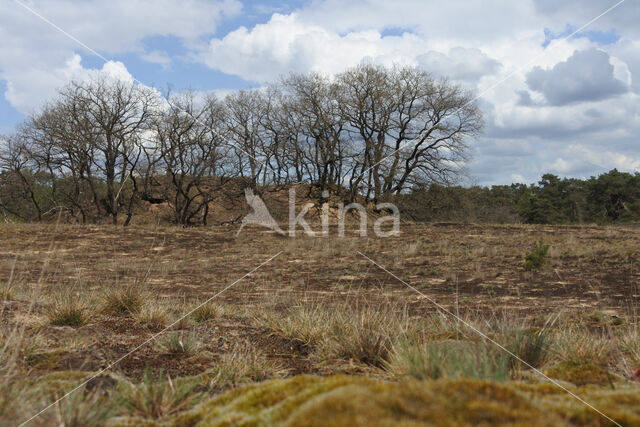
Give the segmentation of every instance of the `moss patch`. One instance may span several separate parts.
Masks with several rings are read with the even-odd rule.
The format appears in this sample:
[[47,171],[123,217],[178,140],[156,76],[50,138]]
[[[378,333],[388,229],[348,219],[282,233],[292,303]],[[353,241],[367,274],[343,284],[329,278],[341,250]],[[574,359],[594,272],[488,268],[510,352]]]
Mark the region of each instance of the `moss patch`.
[[549,377],[560,380],[569,382],[579,386],[590,384],[594,384],[604,386],[612,384],[613,379],[609,373],[604,369],[596,365],[590,364],[580,364],[570,361],[566,361],[555,365],[547,370],[546,373]]
[[[388,382],[358,377],[341,375],[328,377],[303,376],[264,382],[233,390],[212,399],[187,412],[175,416],[166,421],[172,426],[211,425],[273,425],[306,426],[325,425],[348,426],[383,425],[501,425],[611,425],[610,421],[556,386],[547,383],[525,384],[518,382],[499,383],[466,379],[427,381]],[[573,390],[586,401],[615,421],[625,425],[640,425],[640,387],[626,384],[615,390],[591,386]]]

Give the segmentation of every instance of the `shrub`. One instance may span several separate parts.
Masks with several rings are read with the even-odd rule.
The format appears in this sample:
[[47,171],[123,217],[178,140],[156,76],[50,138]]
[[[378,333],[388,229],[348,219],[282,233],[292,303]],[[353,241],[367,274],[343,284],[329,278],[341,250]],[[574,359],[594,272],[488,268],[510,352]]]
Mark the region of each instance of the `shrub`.
[[528,271],[532,270],[539,269],[545,264],[548,251],[551,246],[544,244],[539,240],[529,251],[525,256],[524,269]]

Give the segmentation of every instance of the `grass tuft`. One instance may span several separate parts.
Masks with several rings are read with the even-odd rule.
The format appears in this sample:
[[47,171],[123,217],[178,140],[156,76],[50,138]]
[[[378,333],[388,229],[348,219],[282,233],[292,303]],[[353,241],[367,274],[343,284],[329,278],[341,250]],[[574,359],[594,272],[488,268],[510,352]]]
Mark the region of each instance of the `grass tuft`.
[[140,323],[148,326],[155,327],[163,327],[167,325],[169,317],[166,308],[160,305],[156,304],[145,304],[139,312],[135,313],[135,319]]
[[379,309],[369,306],[358,309],[345,308],[332,313],[333,319],[331,323],[329,350],[334,356],[371,366],[382,367],[388,357],[392,344],[392,338],[402,335],[404,331],[401,319],[392,309],[383,308]]
[[269,330],[275,335],[297,342],[309,347],[313,347],[323,342],[326,338],[328,334],[328,330],[332,320],[331,312],[327,307],[320,305],[303,305],[291,307],[284,316],[278,313],[271,312],[264,314],[257,318],[259,324]]
[[145,299],[144,293],[135,285],[130,285],[128,286],[118,287],[114,289],[110,289],[106,291],[103,297],[103,310],[106,314],[121,315],[133,315],[140,312],[143,306]]
[[189,408],[199,402],[204,394],[195,391],[198,382],[174,381],[169,377],[165,379],[162,375],[154,376],[148,369],[144,374],[141,384],[134,384],[124,381],[120,384],[119,400],[124,409],[130,414],[146,418],[159,419]]
[[408,340],[401,340],[395,345],[391,361],[384,367],[397,377],[410,377],[422,380],[444,378],[448,379],[469,378],[483,380],[504,381],[509,379],[509,355],[490,343],[459,341],[429,341],[425,343],[418,343]]
[[217,318],[221,316],[223,312],[221,308],[217,305],[210,302],[208,302],[195,309],[195,310],[191,315],[193,319],[196,323],[201,323]]
[[212,377],[210,382],[212,387],[219,387],[232,386],[266,380],[279,376],[282,371],[281,367],[278,363],[266,358],[262,353],[250,345],[237,345],[230,351],[222,355],[220,359],[216,362],[213,368],[208,372]]
[[158,347],[162,350],[172,354],[189,355],[194,354],[201,346],[201,344],[194,333],[173,332],[166,335],[157,341]]
[[77,327],[85,325],[88,320],[87,311],[83,304],[76,296],[69,294],[65,294],[54,298],[54,302],[47,311],[47,315],[50,323],[56,326],[66,326]]

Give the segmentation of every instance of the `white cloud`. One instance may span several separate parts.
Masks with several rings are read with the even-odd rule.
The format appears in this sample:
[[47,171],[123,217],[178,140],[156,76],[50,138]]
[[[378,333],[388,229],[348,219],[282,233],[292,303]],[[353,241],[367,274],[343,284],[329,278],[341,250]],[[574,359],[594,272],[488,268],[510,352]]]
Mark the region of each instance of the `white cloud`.
[[171,65],[171,59],[167,52],[160,50],[152,50],[154,51],[144,53],[140,55],[143,60],[148,62],[157,64],[166,69]]
[[[583,51],[577,51],[565,61],[557,63],[552,69],[544,70],[536,65],[527,75],[526,83],[531,90],[542,93],[547,101],[552,105],[564,105],[579,102],[600,100],[616,96],[628,90],[627,83],[615,77],[614,68],[607,53],[600,50],[592,49]],[[618,68],[623,68],[627,64],[621,63]]]
[[[37,0],[27,2],[28,6],[91,48],[108,56],[114,53],[133,52],[141,55],[143,59],[167,66],[171,58],[159,51],[145,52],[143,48],[143,39],[154,36],[176,36],[186,43],[195,45],[197,37],[213,33],[222,18],[238,14],[242,7],[238,0],[209,1],[205,0],[114,0],[107,2],[96,0],[81,1],[65,0]],[[38,107],[52,95],[57,87],[63,85],[71,78],[83,72],[77,52],[85,52],[78,44],[15,2],[3,2],[0,9],[0,79],[5,80],[7,87],[5,98],[22,113],[29,113]],[[106,70],[124,74],[125,70],[106,64]]]
[[495,74],[500,68],[500,63],[487,55],[477,48],[472,48],[454,47],[449,50],[448,54],[432,51],[417,56],[416,60],[419,66],[434,73],[436,76],[448,77],[453,80],[476,83],[482,77],[486,75]]
[[238,75],[248,80],[263,82],[273,80],[291,71],[302,72],[313,71],[332,74],[339,72],[364,60],[385,65],[402,64],[420,65],[440,76],[447,76],[454,80],[475,83],[482,76],[493,73],[499,68],[499,63],[477,48],[452,47],[443,52],[431,50],[423,38],[413,33],[405,32],[400,35],[384,36],[376,29],[360,30],[341,34],[318,25],[306,23],[295,13],[287,15],[274,14],[267,23],[256,25],[252,30],[242,27],[228,34],[221,39],[212,39],[207,49],[201,53],[200,59],[212,68],[231,74]]
[[47,71],[36,69],[32,69],[20,76],[17,76],[8,82],[5,97],[15,108],[25,114],[29,114],[42,104],[42,100],[51,99],[55,94],[56,89],[61,87],[71,80],[80,80],[101,75],[128,82],[134,82],[133,77],[122,62],[116,61],[110,61],[106,63],[99,69],[87,69],[82,66],[80,55],[74,54],[60,67]]

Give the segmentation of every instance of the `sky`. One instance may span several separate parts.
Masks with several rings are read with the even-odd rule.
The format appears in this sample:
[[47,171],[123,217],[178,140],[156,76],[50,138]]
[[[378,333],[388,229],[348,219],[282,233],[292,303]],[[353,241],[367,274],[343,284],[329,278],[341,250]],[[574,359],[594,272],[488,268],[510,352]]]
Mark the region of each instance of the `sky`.
[[640,24],[640,0],[503,0],[463,0],[459,1],[377,0],[350,1],[334,0],[288,1],[182,0],[0,0],[0,134],[10,134],[27,115],[35,113],[67,82],[94,73],[102,73],[156,87],[160,92],[187,90],[214,92],[221,96],[241,88],[256,88],[291,72],[317,72],[333,74],[363,62],[417,66],[475,92],[484,117],[485,126],[481,137],[470,142],[467,184],[487,185],[537,181],[544,172],[561,176],[584,178],[614,169],[640,173]]

